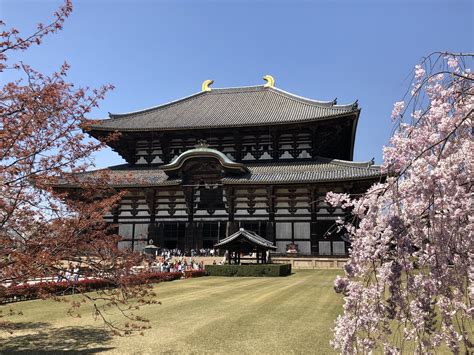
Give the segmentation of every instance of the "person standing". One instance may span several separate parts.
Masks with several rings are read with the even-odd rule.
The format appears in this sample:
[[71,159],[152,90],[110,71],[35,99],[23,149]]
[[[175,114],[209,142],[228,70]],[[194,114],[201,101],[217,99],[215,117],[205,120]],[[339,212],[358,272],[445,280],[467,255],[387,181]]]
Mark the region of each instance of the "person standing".
[[80,266],[76,265],[73,270],[73,280],[76,284],[78,282],[79,278],[79,267]]

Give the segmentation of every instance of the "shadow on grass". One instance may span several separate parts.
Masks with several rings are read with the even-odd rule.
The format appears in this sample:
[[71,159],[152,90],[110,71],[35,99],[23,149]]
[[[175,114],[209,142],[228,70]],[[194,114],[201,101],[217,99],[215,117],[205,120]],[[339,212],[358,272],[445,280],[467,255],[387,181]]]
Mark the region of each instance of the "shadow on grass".
[[39,329],[35,325],[41,324],[40,330],[33,334],[21,335],[15,336],[14,332],[12,337],[0,338],[0,354],[61,354],[65,353],[84,354],[93,354],[112,349],[114,348],[105,346],[112,340],[111,334],[107,330],[90,327],[80,327],[44,328],[47,323],[32,323],[29,327],[26,322],[22,327],[16,329]]
[[50,323],[40,322],[17,322],[3,321],[5,322],[0,322],[0,329],[9,332],[13,332],[19,330],[38,330],[38,329],[47,327]]

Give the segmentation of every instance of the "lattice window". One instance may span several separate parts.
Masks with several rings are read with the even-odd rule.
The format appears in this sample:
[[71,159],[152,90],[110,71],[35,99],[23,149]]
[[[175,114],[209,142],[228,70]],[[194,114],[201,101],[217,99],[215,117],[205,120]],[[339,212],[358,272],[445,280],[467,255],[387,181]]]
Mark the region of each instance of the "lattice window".
[[147,240],[148,232],[148,224],[137,224],[139,223],[135,224],[135,228],[134,239],[137,240]]
[[294,238],[297,239],[307,239],[309,240],[311,236],[310,233],[310,223],[308,222],[295,222],[294,225]]
[[297,244],[297,249],[300,254],[311,254],[311,242],[309,241],[295,241],[296,246]]
[[319,255],[331,255],[331,242],[327,241],[319,241]]
[[333,254],[336,255],[344,255],[346,254],[345,247],[345,242],[343,241],[334,241],[332,242],[333,248]]
[[124,238],[124,239],[133,238],[133,225],[131,224],[119,224],[119,229],[118,234]]
[[292,239],[292,223],[290,222],[280,222],[276,223],[276,239]]

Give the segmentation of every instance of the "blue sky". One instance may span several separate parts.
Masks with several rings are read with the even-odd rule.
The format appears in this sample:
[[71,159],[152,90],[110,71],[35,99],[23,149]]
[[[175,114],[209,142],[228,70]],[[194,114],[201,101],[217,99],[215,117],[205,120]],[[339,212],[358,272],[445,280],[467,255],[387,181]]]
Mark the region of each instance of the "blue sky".
[[[153,106],[198,92],[204,79],[215,79],[214,88],[263,84],[262,75],[269,74],[275,77],[277,87],[301,96],[322,100],[330,100],[336,97],[341,104],[359,100],[362,111],[357,132],[354,159],[382,161],[382,146],[387,144],[393,127],[389,117],[393,104],[403,96],[410,82],[412,68],[426,55],[433,51],[472,51],[474,42],[474,2],[453,0],[439,1],[341,1],[180,1],[84,0],[74,2],[74,10],[63,31],[46,39],[44,43],[12,58],[22,60],[37,69],[49,73],[58,68],[65,60],[72,65],[68,80],[78,85],[96,87],[109,82],[117,87],[90,117],[95,118],[106,117],[108,111],[116,113],[131,111]],[[29,32],[39,22],[47,22],[61,1],[0,0],[0,17],[10,26]],[[122,163],[121,158],[109,149],[97,154],[97,167],[103,167]],[[14,78],[7,72],[0,79],[2,83]]]

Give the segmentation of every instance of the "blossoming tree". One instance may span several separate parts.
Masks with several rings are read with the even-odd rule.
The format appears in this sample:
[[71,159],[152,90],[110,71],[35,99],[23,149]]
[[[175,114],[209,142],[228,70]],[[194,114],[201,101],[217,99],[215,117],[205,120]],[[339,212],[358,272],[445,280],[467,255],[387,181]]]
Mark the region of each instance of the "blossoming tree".
[[337,318],[332,345],[343,353],[368,353],[377,349],[391,354],[409,350],[418,353],[431,353],[446,345],[453,353],[473,351],[472,327],[474,287],[474,261],[472,181],[473,145],[474,76],[467,67],[473,61],[473,55],[459,54],[433,53],[415,68],[413,85],[407,99],[394,105],[392,117],[397,123],[397,129],[384,153],[385,182],[374,185],[364,196],[353,197],[346,194],[327,194],[326,199],[331,205],[343,207],[348,213],[347,219],[338,221],[339,226],[346,229],[352,243],[349,262],[345,266],[345,276],[335,279],[335,290],[344,294],[344,313]]
[[[99,296],[83,295],[92,302],[97,317],[103,317],[102,307],[116,306],[128,319],[139,321],[144,319],[132,314],[137,305],[153,301],[147,296],[154,296],[146,287],[128,284],[130,267],[139,261],[139,255],[118,250],[117,245],[118,236],[105,225],[102,216],[118,202],[122,195],[106,187],[107,173],[93,181],[77,180],[77,174],[92,166],[91,154],[102,148],[103,143],[87,140],[82,131],[88,114],[112,87],[108,85],[96,90],[76,88],[65,80],[69,66],[65,64],[55,73],[48,75],[40,73],[24,63],[9,63],[9,52],[28,50],[31,46],[41,44],[45,37],[60,30],[72,10],[71,0],[66,0],[56,13],[53,21],[47,25],[39,24],[35,33],[24,37],[15,29],[0,31],[0,73],[9,70],[18,74],[18,80],[4,85],[0,91],[0,301],[7,285],[29,282],[33,279],[53,276],[71,271],[73,264],[79,277],[98,278],[105,279],[118,288],[102,292]],[[60,181],[64,184],[74,184],[80,193],[80,198],[65,198],[73,195],[59,194],[53,187]],[[103,318],[115,330],[121,329]],[[142,327],[134,325],[133,329],[138,330]],[[76,302],[72,305],[76,307],[81,304]],[[133,298],[133,305],[128,301]]]

